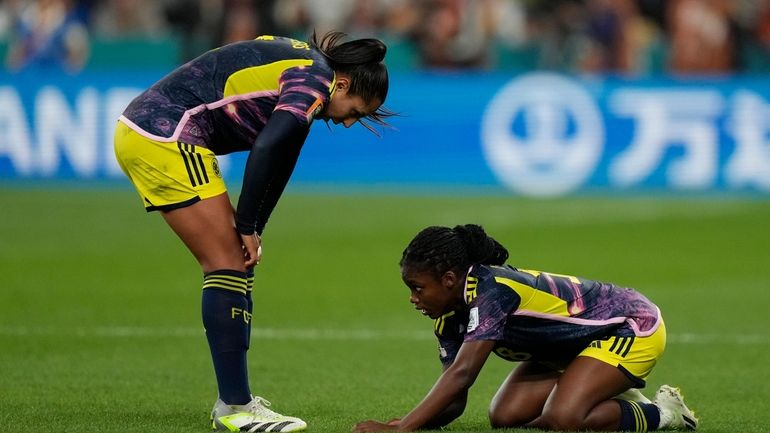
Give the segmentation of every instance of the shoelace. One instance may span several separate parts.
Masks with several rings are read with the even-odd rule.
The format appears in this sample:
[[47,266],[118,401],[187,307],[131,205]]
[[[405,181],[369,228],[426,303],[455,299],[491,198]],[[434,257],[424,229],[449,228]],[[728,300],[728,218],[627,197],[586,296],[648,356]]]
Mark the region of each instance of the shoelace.
[[267,400],[258,396],[254,396],[253,400],[249,404],[248,408],[248,412],[261,417],[277,419],[283,417],[267,408],[272,404]]

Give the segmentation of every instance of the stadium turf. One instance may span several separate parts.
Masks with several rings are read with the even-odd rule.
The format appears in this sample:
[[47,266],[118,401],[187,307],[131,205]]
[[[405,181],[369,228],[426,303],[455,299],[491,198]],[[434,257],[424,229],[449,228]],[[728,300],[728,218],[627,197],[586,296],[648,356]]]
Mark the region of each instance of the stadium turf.
[[[701,420],[701,432],[768,432],[770,388],[765,370],[770,363],[770,228],[770,200],[725,198],[578,198],[538,201],[494,195],[478,198],[304,193],[294,190],[285,195],[275,212],[264,235],[264,258],[256,277],[254,324],[250,362],[252,391],[272,401],[275,410],[307,419],[310,432],[347,432],[356,421],[401,416],[423,398],[440,372],[431,323],[408,305],[408,291],[400,282],[397,264],[404,245],[426,225],[477,222],[511,250],[511,264],[609,281],[638,288],[662,308],[669,334],[669,347],[650,379],[647,395],[663,383],[680,386]],[[205,432],[216,390],[200,319],[200,274],[194,260],[156,214],[145,214],[133,192],[122,189],[49,189],[0,187],[0,372],[0,432]],[[487,430],[486,409],[493,393],[513,365],[493,357],[472,389],[465,415],[448,427],[453,433]]]

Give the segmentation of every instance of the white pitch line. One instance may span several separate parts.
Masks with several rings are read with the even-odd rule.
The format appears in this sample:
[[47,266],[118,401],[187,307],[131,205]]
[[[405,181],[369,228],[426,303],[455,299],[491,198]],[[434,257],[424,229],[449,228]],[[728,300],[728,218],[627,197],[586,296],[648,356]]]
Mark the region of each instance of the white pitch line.
[[[0,324],[0,337],[44,337],[48,336],[84,338],[198,338],[204,335],[203,329],[195,327],[168,327],[114,326],[85,327],[5,326]],[[385,340],[433,340],[434,336],[431,331],[366,329],[278,328],[253,328],[251,338],[268,340],[275,339],[285,340],[356,341]],[[720,344],[763,345],[770,344],[770,334],[712,334],[690,333],[674,333],[667,336],[668,343],[678,344]]]

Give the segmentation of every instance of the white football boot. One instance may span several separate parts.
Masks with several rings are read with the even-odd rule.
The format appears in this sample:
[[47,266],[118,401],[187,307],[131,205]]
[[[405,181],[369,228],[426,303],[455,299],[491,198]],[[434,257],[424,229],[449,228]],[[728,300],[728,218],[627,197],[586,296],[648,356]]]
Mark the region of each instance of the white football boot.
[[648,404],[652,401],[645,396],[644,396],[640,390],[636,388],[629,388],[629,389],[613,398],[634,402]]
[[659,409],[660,413],[660,419],[659,430],[697,430],[698,421],[693,412],[685,405],[683,397],[679,389],[666,385],[662,385],[656,393],[653,402]]
[[305,430],[308,425],[302,420],[296,417],[284,416],[267,408],[272,404],[261,397],[253,396],[252,400],[244,405],[228,405],[218,398],[211,412],[212,427],[214,430],[239,432],[295,432]]

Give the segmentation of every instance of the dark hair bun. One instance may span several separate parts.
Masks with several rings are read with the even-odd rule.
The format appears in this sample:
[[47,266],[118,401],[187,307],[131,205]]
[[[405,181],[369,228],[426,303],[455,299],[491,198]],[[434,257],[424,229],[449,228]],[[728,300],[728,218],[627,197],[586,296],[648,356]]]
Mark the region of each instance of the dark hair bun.
[[367,43],[371,44],[373,56],[372,54],[372,63],[378,63],[384,61],[387,51],[387,46],[381,41],[377,39],[366,39]]
[[386,45],[381,41],[377,39],[361,39],[343,43],[331,49],[330,53],[333,57],[334,61],[339,64],[354,65],[362,64],[379,63],[384,60],[387,49]]
[[477,263],[493,265],[503,265],[509,256],[507,249],[494,239],[488,236],[481,226],[474,224],[457,225],[453,229],[465,247],[469,259],[471,263]]

